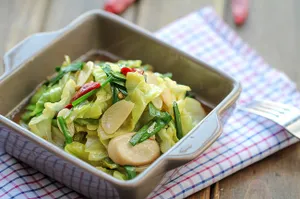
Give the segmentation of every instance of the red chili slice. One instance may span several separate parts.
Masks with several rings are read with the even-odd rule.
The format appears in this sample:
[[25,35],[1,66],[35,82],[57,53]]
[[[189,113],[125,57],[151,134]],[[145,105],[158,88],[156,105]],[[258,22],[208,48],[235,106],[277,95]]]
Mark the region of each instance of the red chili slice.
[[128,72],[135,72],[134,69],[126,67],[124,67],[121,69],[121,73],[126,76]]
[[74,106],[71,104],[69,104],[65,106],[65,108],[70,109]]
[[128,72],[137,72],[143,75],[144,73],[144,71],[140,69],[131,68],[125,67],[124,67],[121,69],[121,73],[126,76]]
[[80,89],[74,96],[71,101],[72,102],[74,101],[85,94],[95,89],[100,88],[100,86],[101,86],[99,82],[90,82],[85,84],[80,88]]
[[106,5],[105,3],[104,10],[105,10],[112,13],[119,14],[125,11],[131,4],[135,2],[135,0],[107,0]]

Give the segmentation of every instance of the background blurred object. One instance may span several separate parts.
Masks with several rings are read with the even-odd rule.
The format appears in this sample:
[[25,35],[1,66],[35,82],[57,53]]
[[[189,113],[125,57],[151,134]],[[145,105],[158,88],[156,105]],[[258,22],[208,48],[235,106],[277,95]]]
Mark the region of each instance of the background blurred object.
[[249,10],[248,0],[231,0],[231,8],[234,21],[236,25],[243,25],[246,20],[248,16],[248,8]]
[[105,2],[104,9],[104,10],[117,14],[121,14],[123,12],[132,4],[137,0],[108,0]]

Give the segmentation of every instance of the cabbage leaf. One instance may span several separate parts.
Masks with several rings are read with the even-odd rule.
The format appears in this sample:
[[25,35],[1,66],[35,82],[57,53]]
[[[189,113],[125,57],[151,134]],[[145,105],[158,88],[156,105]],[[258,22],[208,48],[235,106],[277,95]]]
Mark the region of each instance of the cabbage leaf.
[[170,149],[171,147],[175,145],[178,140],[177,136],[176,135],[176,130],[175,125],[173,121],[171,121],[168,126],[168,127],[163,129],[157,133],[158,138],[160,147],[162,153],[164,153]]
[[80,70],[77,80],[77,86],[81,86],[85,84],[89,78],[93,71],[94,67],[94,63],[90,61],[88,62],[83,66],[82,70]]
[[101,160],[106,157],[108,157],[107,151],[106,149],[100,141],[97,135],[87,135],[87,140],[85,146],[85,152],[87,152],[89,153],[88,158],[89,161],[97,161]]
[[53,103],[49,102],[45,103],[45,108],[42,113],[41,115],[32,118],[29,123],[28,125],[31,131],[36,134],[45,139],[49,141],[52,141],[51,127],[52,120],[57,112],[64,108],[69,102],[74,94],[76,85],[74,81],[75,80],[70,79],[66,84],[63,90],[60,101]]
[[128,94],[128,95],[125,100],[128,100],[134,103],[135,105],[132,111],[131,116],[131,121],[127,121],[131,124],[130,125],[126,125],[130,128],[126,130],[132,131],[145,109],[149,102],[150,102],[160,95],[162,93],[162,89],[159,87],[155,85],[151,85],[146,83],[143,75],[140,74],[136,72],[134,73],[128,73],[127,76],[126,87]]

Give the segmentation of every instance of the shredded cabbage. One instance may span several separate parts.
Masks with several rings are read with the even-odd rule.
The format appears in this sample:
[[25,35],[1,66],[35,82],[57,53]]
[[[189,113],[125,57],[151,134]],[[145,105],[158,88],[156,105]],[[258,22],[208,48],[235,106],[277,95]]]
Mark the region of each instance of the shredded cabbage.
[[46,101],[47,102],[58,102],[61,98],[62,93],[65,86],[70,77],[69,75],[65,75],[59,82],[58,84],[46,89],[39,92],[45,91],[43,93],[39,93],[38,91],[38,96],[34,95],[33,101],[32,103],[36,102],[36,105],[34,110],[32,111],[31,116],[34,116],[40,113],[44,110]]
[[126,99],[129,100],[135,104],[135,105],[132,111],[131,118],[132,116],[130,128],[127,130],[131,131],[135,128],[134,127],[140,118],[145,109],[149,102],[150,102],[160,95],[162,93],[162,89],[159,87],[154,85],[150,85],[146,83],[144,78],[142,74],[136,73],[128,73],[127,75],[126,86],[128,94],[128,95]]
[[179,108],[180,112],[182,125],[183,133],[185,135],[193,128],[204,118],[206,114],[200,103],[197,100],[187,97],[183,100],[180,100],[178,103]]
[[30,122],[29,123],[29,127],[31,131],[49,141],[52,141],[51,127],[51,123],[53,118],[57,112],[64,108],[69,102],[73,96],[75,92],[75,89],[76,85],[74,81],[75,80],[70,79],[66,84],[64,88],[61,96],[61,100],[58,102],[52,103],[48,102],[44,104],[45,108],[42,114],[39,116],[32,118]]
[[[69,57],[65,55],[65,60],[61,66],[56,68],[58,75],[41,86],[32,97],[22,116],[20,122],[24,127],[28,128],[35,134],[53,143],[72,155],[94,166],[98,169],[120,180],[128,180],[148,167],[161,153],[165,153],[178,142],[176,129],[182,127],[184,136],[203,119],[206,114],[200,103],[195,99],[187,97],[187,92],[191,90],[189,86],[181,85],[172,79],[172,73],[161,74],[152,72],[152,65],[142,65],[142,60],[120,60],[114,63],[110,62],[77,62],[81,65],[72,64]],[[152,160],[140,164],[135,162],[132,154],[140,152],[146,155],[150,147],[154,155]],[[139,144],[140,150],[130,153],[129,152],[135,145]],[[124,163],[127,151],[129,154],[130,164]],[[178,111],[173,112],[173,103],[178,105]],[[175,125],[175,114],[181,121],[176,120]],[[113,149],[121,145],[121,149]],[[129,147],[123,151],[123,146]],[[121,160],[113,159],[119,156]],[[150,124],[161,124],[156,126]],[[55,84],[50,82],[55,80]]]
[[71,143],[66,145],[64,149],[67,152],[83,160],[88,162],[89,153],[85,151],[85,145],[79,142],[73,142]]
[[85,152],[87,152],[89,153],[88,158],[89,161],[98,161],[108,156],[106,148],[103,145],[100,141],[97,135],[89,135],[88,134],[87,139],[85,146]]
[[77,84],[78,86],[82,86],[85,82],[86,83],[92,73],[92,72],[94,68],[94,63],[90,61],[91,62],[86,63],[83,67],[83,68],[80,72],[77,79]]
[[173,121],[171,121],[168,126],[169,127],[165,128],[158,132],[158,138],[160,146],[161,152],[164,153],[170,149],[173,145],[175,145],[178,140],[177,136],[176,135],[176,129]]

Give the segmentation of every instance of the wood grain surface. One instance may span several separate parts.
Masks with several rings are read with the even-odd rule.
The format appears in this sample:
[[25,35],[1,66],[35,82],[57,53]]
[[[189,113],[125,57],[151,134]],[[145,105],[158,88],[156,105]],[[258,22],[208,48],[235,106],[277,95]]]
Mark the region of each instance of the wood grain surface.
[[[299,50],[300,40],[300,13],[297,8],[300,8],[300,1],[296,0],[288,0],[284,1],[280,0],[254,0],[250,1],[250,12],[248,21],[243,27],[235,27],[232,21],[230,6],[230,1],[218,0],[139,0],[136,4],[126,11],[122,16],[128,20],[138,25],[151,31],[155,31],[173,21],[191,12],[199,9],[207,5],[213,6],[224,19],[237,33],[263,56],[267,62],[274,67],[285,72],[293,80],[300,86],[300,67],[298,66],[300,62]],[[189,199],[215,199],[244,198],[248,199],[267,198],[281,199],[290,198],[300,198],[300,144],[296,144],[240,171],[233,175],[189,197]],[[0,53],[1,57],[11,48],[26,37],[36,32],[56,30],[63,27],[78,16],[84,12],[93,9],[103,8],[104,0],[0,0]],[[3,73],[3,65],[1,60],[0,69],[0,74]]]

